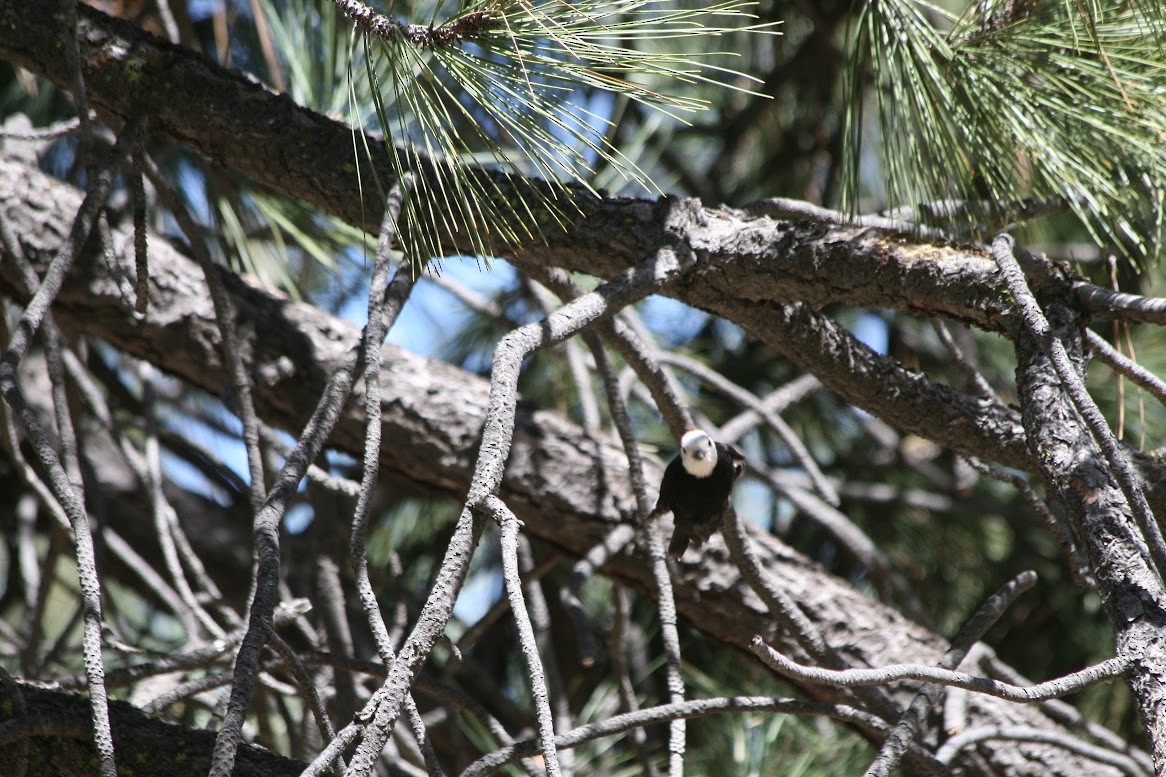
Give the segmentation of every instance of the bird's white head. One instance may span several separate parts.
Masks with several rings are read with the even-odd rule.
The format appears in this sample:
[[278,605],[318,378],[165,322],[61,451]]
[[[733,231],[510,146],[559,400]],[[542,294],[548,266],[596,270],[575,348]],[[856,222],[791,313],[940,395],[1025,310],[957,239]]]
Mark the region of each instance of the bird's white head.
[[718,457],[716,447],[712,439],[706,432],[699,430],[688,430],[681,439],[681,461],[686,472],[694,477],[703,478],[710,476],[716,467]]

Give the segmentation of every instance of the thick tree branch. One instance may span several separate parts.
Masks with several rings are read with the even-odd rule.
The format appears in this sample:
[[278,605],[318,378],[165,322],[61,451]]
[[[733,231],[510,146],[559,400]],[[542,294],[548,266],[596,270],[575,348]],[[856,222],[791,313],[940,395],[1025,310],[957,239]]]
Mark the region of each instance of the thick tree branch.
[[[165,722],[144,714],[126,701],[109,701],[109,710],[114,742],[122,764],[147,764],[152,777],[200,777],[207,773],[214,744],[214,732]],[[59,777],[92,777],[95,753],[87,719],[88,700],[84,695],[53,690],[22,683],[19,687],[32,717],[25,719],[73,727],[76,737],[33,736],[23,740],[30,744],[29,774]],[[272,753],[265,749],[243,744],[239,748],[234,775],[238,777],[296,777],[303,769],[303,763]],[[0,753],[0,763],[8,764],[13,749],[5,747]],[[0,728],[13,721],[0,714]],[[172,759],[158,756],[179,753],[185,757]]]
[[1119,481],[1081,411],[1054,368],[1047,345],[1053,340],[1079,381],[1084,373],[1082,321],[1062,290],[1052,284],[1036,284],[1032,291],[1048,322],[1044,331],[1031,334],[1027,325],[1016,332],[1017,386],[1029,442],[1050,490],[1058,496],[1080,544],[1085,550],[1114,633],[1116,658],[1129,661],[1129,683],[1135,695],[1158,771],[1166,761],[1166,689],[1158,679],[1166,673],[1166,589],[1158,572],[1151,566],[1150,555]]

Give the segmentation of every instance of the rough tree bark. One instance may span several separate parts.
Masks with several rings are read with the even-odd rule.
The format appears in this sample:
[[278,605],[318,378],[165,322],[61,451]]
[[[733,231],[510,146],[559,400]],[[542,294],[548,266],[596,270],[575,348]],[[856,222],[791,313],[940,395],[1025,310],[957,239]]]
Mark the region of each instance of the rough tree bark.
[[[1051,491],[1065,508],[1080,545],[1086,550],[1100,596],[1105,604],[1115,636],[1115,654],[1132,662],[1129,674],[1159,774],[1166,770],[1166,688],[1160,680],[1166,673],[1166,593],[1160,573],[1151,564],[1127,500],[1106,457],[1054,369],[1042,343],[1024,327],[1016,332],[1017,384],[1029,444]],[[1036,296],[1049,321],[1051,337],[1062,343],[1073,367],[1083,379],[1086,363],[1082,316],[1068,300],[1056,274],[1040,281]]]

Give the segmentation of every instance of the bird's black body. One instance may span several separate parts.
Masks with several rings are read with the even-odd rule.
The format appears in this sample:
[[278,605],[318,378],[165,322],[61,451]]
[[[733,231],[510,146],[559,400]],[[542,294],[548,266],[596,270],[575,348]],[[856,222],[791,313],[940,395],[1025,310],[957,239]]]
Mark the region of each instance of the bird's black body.
[[[712,442],[704,432],[689,432],[683,438],[681,451],[668,465],[662,479],[655,514],[672,511],[674,519],[673,535],[668,550],[669,555],[679,559],[694,539],[697,547],[702,546],[717,528],[730,501],[733,485],[744,469],[744,456],[732,446]],[[694,469],[699,473],[707,469],[707,475],[692,474]],[[716,454],[714,463],[711,454],[714,449]]]

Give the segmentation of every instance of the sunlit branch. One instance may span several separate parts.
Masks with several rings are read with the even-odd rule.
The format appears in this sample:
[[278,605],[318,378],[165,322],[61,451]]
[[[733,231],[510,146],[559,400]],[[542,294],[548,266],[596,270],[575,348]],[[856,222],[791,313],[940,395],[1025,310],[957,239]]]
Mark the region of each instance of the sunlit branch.
[[[1149,754],[1125,740],[1106,727],[1087,718],[1078,710],[1060,699],[1051,699],[1041,703],[1042,708],[1054,719],[1083,732],[1104,745],[1109,751],[1121,753],[1129,757],[1139,764],[1144,772],[1152,774],[1154,767]],[[1019,686],[1029,687],[1034,684],[999,659],[991,649],[982,643],[976,647],[980,657],[979,662],[984,672],[995,679]]]
[[1070,694],[1121,675],[1128,670],[1128,662],[1118,658],[1113,658],[1074,673],[1030,687],[1019,687],[990,679],[921,664],[907,664],[868,669],[829,670],[798,664],[760,642],[754,643],[754,650],[775,670],[796,679],[844,687],[858,687],[880,685],[904,681],[920,681],[952,686],[1017,702],[1040,702]]
[[[147,157],[143,161],[143,171],[157,190],[160,198],[188,238],[192,254],[200,266],[214,307],[222,341],[224,361],[231,374],[238,414],[243,428],[242,436],[245,446],[250,481],[248,492],[253,513],[257,517],[267,495],[261,450],[259,444],[259,423],[252,396],[251,378],[243,362],[231,301],[219,276],[220,267],[214,262],[201,231],[180,197],[151,159]],[[145,306],[136,309],[139,314],[144,314]]]
[[[792,405],[821,389],[821,384],[815,376],[806,372],[760,399],[761,407],[773,414],[779,414]],[[752,408],[747,408],[721,426],[720,440],[727,443],[735,443],[763,421],[762,415]]]
[[[531,542],[525,535],[519,534],[517,538],[518,568],[523,581],[527,608],[539,653],[542,658],[553,718],[555,734],[561,734],[573,728],[575,724],[570,706],[569,690],[564,680],[555,646],[553,625],[546,598],[539,580],[530,578],[531,573],[536,570]],[[574,772],[574,752],[557,753],[561,774],[565,777],[571,777]]]
[[212,777],[225,777],[232,771],[240,732],[253,690],[260,652],[270,630],[272,614],[278,601],[278,582],[280,566],[278,525],[308,468],[318,455],[336,423],[363,365],[361,357],[365,349],[379,350],[381,343],[368,341],[367,330],[349,350],[344,361],[332,375],[298,441],[277,477],[274,485],[254,519],[257,563],[249,624],[236,659],[234,684],[225,716],[216,740],[211,772]]
[[[663,554],[662,530],[658,522],[651,520],[652,507],[647,492],[642,459],[625,401],[619,389],[618,380],[600,338],[594,332],[586,332],[584,337],[594,356],[614,423],[618,431],[628,461],[629,473],[637,508],[637,526],[640,534],[647,537],[645,553],[650,558],[658,595],[657,605],[666,660],[666,680],[672,703],[683,701],[685,689],[681,668],[681,652],[675,602],[669,568]],[[669,777],[680,777],[683,770],[683,755],[685,750],[686,728],[683,720],[674,720],[669,724]],[[619,321],[613,320],[604,323],[610,339],[623,342],[630,351],[635,349],[635,338],[620,330]],[[639,365],[651,372],[655,362],[643,360]]]
[[[602,336],[624,359],[650,393],[657,407],[676,440],[687,430],[694,426],[688,404],[684,401],[676,380],[669,369],[659,362],[655,345],[646,329],[637,330],[635,323],[639,320],[634,307],[627,307],[616,317],[599,325]],[[584,290],[573,281],[568,273],[558,268],[544,268],[535,274],[538,279],[565,300],[574,299],[583,294]]]
[[993,243],[993,255],[1014,298],[1025,325],[1054,368],[1065,390],[1092,433],[1094,439],[1104,453],[1140,530],[1144,544],[1136,543],[1139,548],[1146,547],[1149,554],[1148,560],[1161,581],[1166,573],[1166,541],[1125,452],[1118,444],[1100,411],[1085,387],[1081,376],[1071,363],[1067,350],[1039,307],[1017,258],[1017,251],[1022,252],[1030,270],[1039,275],[1046,275],[1048,268],[1019,248],[1011,236],[1003,233]]
[[489,494],[480,504],[481,509],[501,525],[502,531],[501,541],[504,578],[511,611],[518,631],[520,645],[527,665],[538,730],[538,737],[547,773],[551,777],[558,777],[561,773],[555,743],[554,716],[550,707],[549,694],[539,653],[537,642],[523,596],[518,564],[518,531],[521,523],[498,497]]

